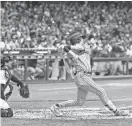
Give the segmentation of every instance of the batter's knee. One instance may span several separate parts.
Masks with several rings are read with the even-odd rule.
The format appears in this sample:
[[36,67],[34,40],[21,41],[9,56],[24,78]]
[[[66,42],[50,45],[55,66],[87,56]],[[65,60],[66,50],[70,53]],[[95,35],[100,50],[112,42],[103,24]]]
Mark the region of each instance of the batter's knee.
[[108,98],[104,89],[102,88],[98,91],[98,95],[101,101],[105,104],[107,104]]
[[1,108],[1,117],[13,117],[13,110],[11,108],[5,109]]
[[106,95],[105,90],[102,88],[100,88],[97,92],[98,97],[99,96],[103,96]]

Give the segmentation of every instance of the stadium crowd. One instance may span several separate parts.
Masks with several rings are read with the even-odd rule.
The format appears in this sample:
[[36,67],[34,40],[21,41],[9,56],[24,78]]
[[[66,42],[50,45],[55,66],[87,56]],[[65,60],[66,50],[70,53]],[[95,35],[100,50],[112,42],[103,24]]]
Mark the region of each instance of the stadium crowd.
[[[88,1],[82,2],[78,1],[70,2],[62,1],[64,2],[53,2],[39,1],[41,2],[33,1],[23,1],[25,2],[19,1],[9,1],[5,2],[1,1],[1,39],[6,45],[7,49],[22,48],[34,48],[53,47],[55,42],[66,43],[68,39],[69,34],[73,31],[79,31],[87,36],[87,42],[89,40],[94,50],[93,53],[93,57],[106,56],[104,57],[113,56],[122,56],[126,55],[128,56],[132,56],[132,10],[131,5],[132,7],[132,2],[130,1],[125,2],[125,1],[116,2],[116,1],[111,2],[107,1],[102,2],[98,1]],[[108,64],[109,67],[112,64]],[[115,74],[117,73],[112,73]]]

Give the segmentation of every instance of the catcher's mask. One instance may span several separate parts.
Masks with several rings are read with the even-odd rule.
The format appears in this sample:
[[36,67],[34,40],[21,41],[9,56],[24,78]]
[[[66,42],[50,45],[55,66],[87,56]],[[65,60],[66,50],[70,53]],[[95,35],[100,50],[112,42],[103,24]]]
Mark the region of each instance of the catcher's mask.
[[10,56],[2,56],[1,61],[1,67],[4,67],[5,63],[7,63],[13,60],[11,58]]
[[70,39],[70,43],[73,45],[78,44],[76,43],[80,43],[82,37],[83,40],[84,38],[85,40],[86,36],[81,34],[80,32],[76,32],[76,33],[71,34],[70,38],[68,39]]

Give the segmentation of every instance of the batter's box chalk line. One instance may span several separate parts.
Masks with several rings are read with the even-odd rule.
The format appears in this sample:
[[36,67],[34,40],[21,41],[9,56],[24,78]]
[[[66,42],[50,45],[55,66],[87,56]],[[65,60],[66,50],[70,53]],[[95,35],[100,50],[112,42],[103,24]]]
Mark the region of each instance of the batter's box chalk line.
[[[18,109],[14,110],[14,117],[12,118],[27,119],[55,119],[68,120],[72,120],[89,119],[132,119],[132,114],[131,112],[130,116],[113,116],[115,115],[111,112],[107,110],[109,109],[103,108],[69,108],[67,109],[61,109],[61,111],[63,114],[63,116],[61,117],[57,117],[49,110],[51,109],[29,109],[31,110],[23,109]],[[128,108],[122,107],[122,109],[126,109]]]

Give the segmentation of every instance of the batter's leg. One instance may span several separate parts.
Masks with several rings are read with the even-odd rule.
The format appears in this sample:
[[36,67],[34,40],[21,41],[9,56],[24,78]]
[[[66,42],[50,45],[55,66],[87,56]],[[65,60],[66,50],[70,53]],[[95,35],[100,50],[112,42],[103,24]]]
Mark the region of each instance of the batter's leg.
[[78,78],[78,80],[82,83],[82,87],[83,87],[87,90],[99,96],[100,99],[105,106],[111,111],[115,112],[117,109],[115,106],[107,96],[105,90],[95,83],[94,80],[89,76],[85,75],[82,77]]
[[75,100],[70,100],[56,104],[56,106],[61,107],[70,107],[73,106],[71,107],[76,106],[81,106],[85,103],[88,92],[88,90],[84,90],[80,88],[78,88],[77,93],[77,99]]
[[59,108],[66,107],[81,106],[83,105],[86,99],[88,91],[86,91],[80,88],[78,88],[77,95],[77,100],[69,100],[64,102],[58,103],[54,105],[51,106],[50,109],[56,116],[62,116],[63,115],[59,109]]
[[130,114],[128,110],[120,110],[115,107],[115,106],[107,96],[105,90],[95,83],[93,79],[89,76],[88,75],[84,75],[84,76],[79,78],[81,83],[82,81],[83,83],[81,84],[84,84],[85,89],[87,89],[92,92],[99,96],[99,97],[102,102],[110,111],[114,112],[115,116],[130,116]]

